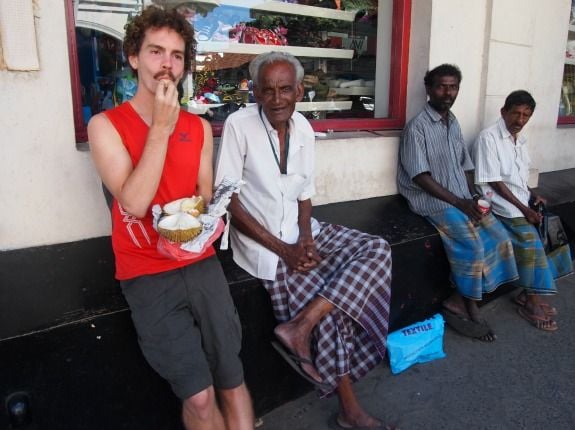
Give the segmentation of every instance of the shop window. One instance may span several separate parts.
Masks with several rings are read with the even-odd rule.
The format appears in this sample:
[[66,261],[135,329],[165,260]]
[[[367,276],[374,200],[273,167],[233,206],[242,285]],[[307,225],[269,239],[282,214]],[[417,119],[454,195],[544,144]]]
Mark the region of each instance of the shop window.
[[173,0],[68,0],[69,40],[77,138],[85,141],[85,126],[91,115],[118,104],[130,97],[137,85],[126,66],[122,53],[123,28],[129,18],[149,4],[176,8],[193,24],[196,34],[197,52],[193,67],[181,87],[181,101],[183,107],[210,120],[217,135],[228,114],[253,102],[252,86],[248,72],[248,64],[257,54],[273,50],[290,52],[299,58],[305,69],[305,97],[296,108],[309,119],[316,131],[339,130],[373,130],[402,127],[404,123],[409,29],[411,0],[292,0],[288,1],[218,0],[177,1]]
[[569,24],[568,39],[566,45],[565,53],[564,70],[559,108],[559,115],[558,124],[575,124],[575,0],[572,0],[572,4]]

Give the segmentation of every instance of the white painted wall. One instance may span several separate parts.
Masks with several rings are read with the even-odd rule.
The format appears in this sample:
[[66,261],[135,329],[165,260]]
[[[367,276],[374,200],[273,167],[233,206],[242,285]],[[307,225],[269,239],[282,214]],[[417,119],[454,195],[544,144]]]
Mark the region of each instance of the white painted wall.
[[[461,123],[465,138],[470,142],[482,128],[495,119],[503,97],[519,85],[531,91],[538,102],[536,113],[527,128],[532,156],[542,172],[575,167],[575,129],[557,129],[556,121],[561,82],[563,53],[566,37],[570,0],[554,0],[550,3],[534,0],[413,0],[407,114],[410,119],[425,103],[423,76],[426,70],[444,62],[453,62],[461,67],[464,78],[454,110]],[[37,0],[36,28],[41,68],[39,72],[19,73],[0,71],[0,207],[3,215],[0,221],[0,250],[14,249],[80,240],[110,234],[109,214],[88,152],[78,152],[75,146],[64,12],[62,0]],[[319,140],[317,147],[317,195],[313,203],[318,204],[395,194],[398,133],[339,135],[334,139]]]
[[432,11],[429,56],[429,70],[443,63],[451,63],[457,65],[461,70],[463,76],[458,97],[452,109],[460,123],[465,140],[468,142],[477,135],[480,130],[483,98],[482,93],[483,84],[484,42],[484,36],[486,28],[486,11],[489,0],[432,0]]
[[0,71],[0,206],[2,214],[0,221],[0,249],[10,249],[73,241],[105,235],[109,230],[109,218],[94,170],[88,153],[76,151],[73,125],[64,4],[62,0],[41,0],[37,2],[36,30],[40,61],[40,72],[18,72]]
[[[562,0],[546,3],[535,0],[520,0],[524,18],[515,24],[516,6],[517,0],[498,0],[494,2],[492,31],[490,45],[500,44],[498,52],[499,61],[490,61],[489,68],[495,72],[487,74],[493,77],[493,84],[488,85],[486,97],[489,101],[486,105],[485,122],[490,123],[497,118],[505,97],[511,90],[523,88],[531,92],[537,103],[537,108],[525,131],[529,139],[529,150],[535,167],[542,172],[558,170],[575,167],[575,128],[558,128],[556,124],[559,104],[567,35],[567,23],[569,19],[571,0]],[[508,53],[503,60],[502,52]],[[500,82],[506,83],[505,88]]]
[[318,140],[316,147],[316,195],[313,200],[313,204],[321,204],[362,199],[386,195],[397,194],[395,177],[397,169],[399,133],[387,133],[387,137],[383,135],[378,136],[368,133],[364,133],[357,137],[345,137],[328,140]]
[[406,118],[408,120],[415,116],[423,107],[427,98],[423,82],[425,74],[429,67],[430,63],[429,57],[430,53],[430,37],[432,13],[432,2],[428,0],[412,0],[411,23],[411,30],[409,50],[408,84],[407,93],[407,101]]
[[[563,70],[564,54],[571,0],[557,0],[549,3],[535,0],[432,0],[429,68],[445,62],[453,62],[462,69],[463,79],[459,95],[453,109],[461,124],[465,139],[470,144],[481,129],[493,123],[499,116],[499,111],[507,94],[516,89],[525,89],[532,93],[537,102],[535,114],[525,129],[534,166],[541,172],[558,170],[575,167],[575,128],[557,128],[557,117]],[[412,33],[418,29],[412,27]]]

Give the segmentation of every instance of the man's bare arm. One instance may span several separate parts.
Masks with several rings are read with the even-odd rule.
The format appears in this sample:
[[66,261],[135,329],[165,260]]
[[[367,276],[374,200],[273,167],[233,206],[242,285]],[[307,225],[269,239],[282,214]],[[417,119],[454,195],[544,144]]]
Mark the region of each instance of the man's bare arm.
[[295,244],[288,244],[283,241],[272,234],[252,216],[246,210],[239,200],[238,196],[234,194],[231,199],[229,207],[232,217],[232,225],[244,234],[276,254],[285,261],[292,270],[307,270],[304,265],[309,263],[309,259],[306,255],[305,249],[300,246],[299,242]]
[[196,195],[202,196],[206,204],[208,204],[212,198],[213,186],[213,139],[211,126],[205,119],[201,119],[204,130],[204,139],[201,156],[196,188]]
[[302,201],[298,201],[298,220],[299,234],[298,243],[305,253],[305,254],[308,259],[299,270],[309,270],[315,267],[322,259],[317,250],[311,231],[311,220],[312,206],[310,198]]
[[88,125],[88,131],[91,153],[97,170],[105,186],[127,212],[139,218],[144,217],[158,188],[166,156],[169,137],[173,131],[179,114],[180,109],[177,99],[177,91],[175,85],[170,82],[167,86],[165,94],[163,85],[158,85],[154,105],[153,116],[144,148],[138,165],[134,168],[131,159],[116,130],[106,116],[102,113],[93,117]]
[[431,195],[448,203],[465,213],[471,219],[475,221],[479,221],[483,215],[480,210],[475,201],[472,200],[462,199],[456,196],[433,179],[430,173],[424,172],[414,177],[413,181],[424,190]]
[[496,182],[489,182],[489,185],[501,196],[519,209],[527,220],[532,224],[538,225],[541,221],[541,217],[538,213],[527,206],[521,203],[516,197],[502,181],[498,181]]
[[471,171],[465,171],[465,174],[469,191],[472,196],[476,195],[477,191],[475,185],[474,170],[469,170]]

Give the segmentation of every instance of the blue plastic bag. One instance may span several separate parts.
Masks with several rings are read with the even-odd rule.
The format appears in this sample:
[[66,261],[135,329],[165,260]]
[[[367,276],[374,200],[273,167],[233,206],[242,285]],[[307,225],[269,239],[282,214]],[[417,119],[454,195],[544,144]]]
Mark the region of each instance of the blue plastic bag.
[[446,355],[443,350],[444,320],[441,314],[437,314],[431,318],[424,321],[413,324],[391,333],[388,335],[387,346],[391,370],[393,374],[398,374],[413,365],[418,363],[422,363],[445,357]]

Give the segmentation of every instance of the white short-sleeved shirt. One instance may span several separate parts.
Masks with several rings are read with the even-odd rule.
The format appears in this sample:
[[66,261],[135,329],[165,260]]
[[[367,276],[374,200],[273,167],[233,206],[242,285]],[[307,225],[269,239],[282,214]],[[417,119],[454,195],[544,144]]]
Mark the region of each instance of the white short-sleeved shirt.
[[481,132],[475,142],[473,149],[473,155],[475,166],[475,182],[481,189],[483,196],[491,195],[492,210],[495,214],[508,218],[523,217],[522,212],[514,205],[495,192],[487,183],[491,182],[503,182],[521,203],[528,205],[530,194],[527,183],[529,175],[530,158],[527,150],[526,139],[523,135],[519,135],[515,143],[512,136],[501,117],[496,123]]
[[[314,155],[315,135],[307,119],[295,111],[289,122],[289,151],[287,159],[287,174],[281,174],[272,147],[279,158],[279,139],[277,133],[257,105],[253,105],[229,115],[224,125],[215,168],[215,185],[219,184],[223,178],[240,179],[244,181],[238,197],[247,212],[271,233],[287,243],[295,243],[299,237],[298,216],[298,202],[310,199],[315,193],[314,178],[315,162]],[[261,279],[275,280],[279,257],[274,253],[231,226],[230,233],[234,261],[251,275]],[[318,222],[312,219],[312,230],[316,232],[319,228]]]

